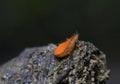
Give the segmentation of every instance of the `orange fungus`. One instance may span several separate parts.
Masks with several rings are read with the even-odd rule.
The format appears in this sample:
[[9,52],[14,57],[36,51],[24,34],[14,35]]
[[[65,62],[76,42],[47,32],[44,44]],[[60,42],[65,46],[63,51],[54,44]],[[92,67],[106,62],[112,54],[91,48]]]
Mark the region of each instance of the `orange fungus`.
[[75,34],[68,39],[64,42],[59,44],[57,48],[54,50],[54,54],[56,57],[60,57],[60,58],[64,57],[68,55],[74,50],[75,44],[78,39],[78,34],[77,33]]

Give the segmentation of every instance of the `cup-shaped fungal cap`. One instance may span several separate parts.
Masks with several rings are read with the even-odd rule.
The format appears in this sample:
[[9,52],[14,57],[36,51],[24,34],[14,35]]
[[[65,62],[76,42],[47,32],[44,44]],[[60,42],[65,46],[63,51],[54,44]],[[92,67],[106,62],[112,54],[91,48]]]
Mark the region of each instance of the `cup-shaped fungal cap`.
[[64,57],[68,55],[74,50],[75,44],[78,39],[78,34],[77,33],[75,34],[68,39],[64,42],[59,44],[55,50],[54,49],[54,54],[56,57],[60,57],[60,58]]

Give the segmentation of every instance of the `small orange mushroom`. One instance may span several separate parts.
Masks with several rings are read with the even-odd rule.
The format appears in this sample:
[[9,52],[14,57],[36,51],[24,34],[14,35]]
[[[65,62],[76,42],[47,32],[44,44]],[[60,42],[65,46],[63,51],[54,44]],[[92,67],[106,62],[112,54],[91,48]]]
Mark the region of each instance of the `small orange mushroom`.
[[60,58],[64,57],[68,55],[74,50],[75,44],[78,39],[78,34],[77,33],[75,34],[64,42],[59,44],[57,48],[54,50],[54,54],[55,56]]

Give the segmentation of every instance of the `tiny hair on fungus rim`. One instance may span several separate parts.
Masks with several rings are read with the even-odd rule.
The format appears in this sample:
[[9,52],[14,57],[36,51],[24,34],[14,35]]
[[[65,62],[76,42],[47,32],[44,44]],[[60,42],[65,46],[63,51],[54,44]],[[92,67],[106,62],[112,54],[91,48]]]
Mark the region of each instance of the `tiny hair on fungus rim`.
[[54,52],[54,56],[57,57],[62,58],[69,55],[73,50],[74,50],[76,42],[78,39],[78,35],[79,37],[78,33],[76,33],[64,42],[60,43],[57,47],[58,48],[55,48]]

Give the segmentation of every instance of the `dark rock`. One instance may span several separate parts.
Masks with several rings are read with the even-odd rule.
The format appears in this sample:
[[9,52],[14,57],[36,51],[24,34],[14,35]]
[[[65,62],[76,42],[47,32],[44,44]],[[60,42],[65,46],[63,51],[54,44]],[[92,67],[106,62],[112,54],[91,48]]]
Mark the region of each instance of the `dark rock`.
[[67,57],[62,59],[56,58],[53,54],[53,52],[56,47],[56,45],[52,44],[50,44],[47,46],[31,48],[26,49],[17,57],[5,64],[0,67],[0,84],[105,84],[107,79],[109,78],[109,76],[110,70],[107,69],[106,64],[106,57],[104,53],[97,48],[92,44],[88,42],[81,41],[77,41],[76,46],[74,50],[71,54],[71,55]]

